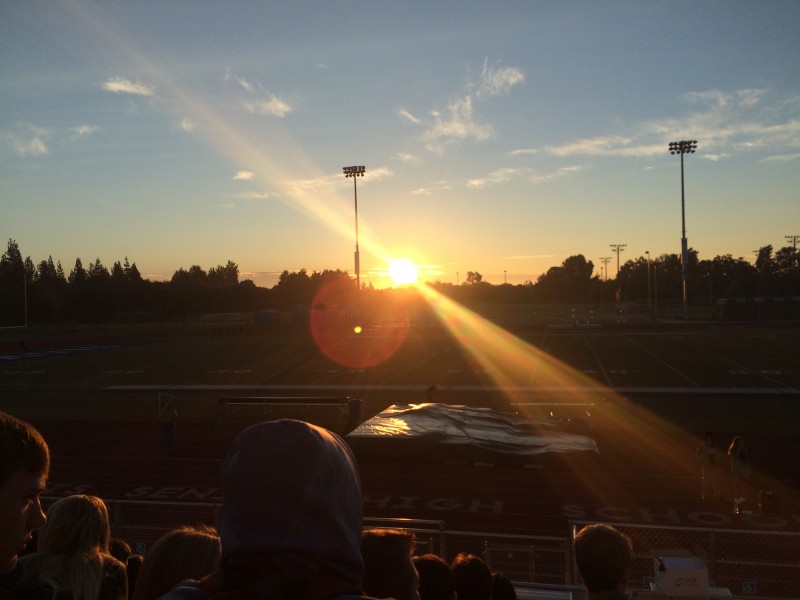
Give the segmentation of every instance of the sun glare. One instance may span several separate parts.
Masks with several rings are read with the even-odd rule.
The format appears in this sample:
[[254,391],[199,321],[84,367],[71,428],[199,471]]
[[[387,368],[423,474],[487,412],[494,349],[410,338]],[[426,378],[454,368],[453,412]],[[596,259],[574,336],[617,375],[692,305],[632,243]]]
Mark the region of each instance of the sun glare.
[[408,285],[416,283],[419,275],[417,266],[411,261],[407,259],[389,260],[389,269],[388,273],[395,285]]

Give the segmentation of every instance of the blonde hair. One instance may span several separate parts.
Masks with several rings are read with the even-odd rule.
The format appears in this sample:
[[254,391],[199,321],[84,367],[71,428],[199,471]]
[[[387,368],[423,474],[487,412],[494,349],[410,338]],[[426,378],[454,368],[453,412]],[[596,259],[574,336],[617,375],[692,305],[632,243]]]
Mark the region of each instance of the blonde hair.
[[185,526],[167,533],[160,538],[147,550],[135,584],[133,600],[155,600],[168,592],[179,582],[185,579],[199,579],[217,569],[219,565],[221,554],[221,541],[215,529],[207,526],[189,527]]
[[104,573],[104,564],[114,561],[124,571],[124,565],[109,555],[110,526],[107,508],[103,500],[95,496],[83,495],[72,495],[57,501],[47,510],[47,522],[39,532],[37,553],[33,554],[25,564],[37,574],[40,580],[53,587],[56,591],[69,590],[75,600],[94,600],[99,595]]

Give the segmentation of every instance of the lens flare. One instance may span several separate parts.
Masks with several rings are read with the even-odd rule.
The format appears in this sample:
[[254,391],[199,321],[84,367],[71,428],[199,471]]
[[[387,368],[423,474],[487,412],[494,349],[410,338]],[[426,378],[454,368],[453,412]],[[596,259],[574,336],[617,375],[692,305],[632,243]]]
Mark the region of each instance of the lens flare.
[[366,328],[364,318],[370,314],[370,307],[362,305],[353,282],[346,279],[336,279],[322,285],[316,295],[312,304],[309,320],[312,336],[319,349],[330,359],[341,365],[352,368],[368,368],[383,363],[394,355],[404,343],[408,330],[408,311],[406,303],[393,303],[390,312],[381,314],[383,321]]

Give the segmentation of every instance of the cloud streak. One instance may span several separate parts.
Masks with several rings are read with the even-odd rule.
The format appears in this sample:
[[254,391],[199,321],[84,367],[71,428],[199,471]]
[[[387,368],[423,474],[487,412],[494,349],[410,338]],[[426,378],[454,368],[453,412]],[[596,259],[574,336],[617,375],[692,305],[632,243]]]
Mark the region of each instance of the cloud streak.
[[154,88],[143,84],[139,82],[135,82],[123,77],[116,77],[107,79],[102,85],[103,89],[117,94],[121,93],[149,97],[154,96]]
[[499,68],[489,67],[487,58],[482,69],[482,80],[479,88],[477,92],[477,96],[493,96],[507,94],[513,86],[524,83],[525,80],[524,75],[520,69],[511,67]]

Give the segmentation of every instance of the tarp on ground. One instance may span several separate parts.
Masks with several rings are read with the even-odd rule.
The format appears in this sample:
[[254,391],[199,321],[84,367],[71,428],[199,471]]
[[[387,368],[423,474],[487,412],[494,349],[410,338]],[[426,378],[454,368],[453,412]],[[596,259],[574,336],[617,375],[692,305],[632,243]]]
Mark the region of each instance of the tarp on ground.
[[408,456],[413,454],[462,457],[478,460],[482,459],[541,457],[554,454],[575,453],[595,454],[599,451],[596,443],[587,430],[561,420],[544,418],[536,419],[492,409],[434,403],[393,405],[366,421],[349,434],[346,438],[358,456]]

